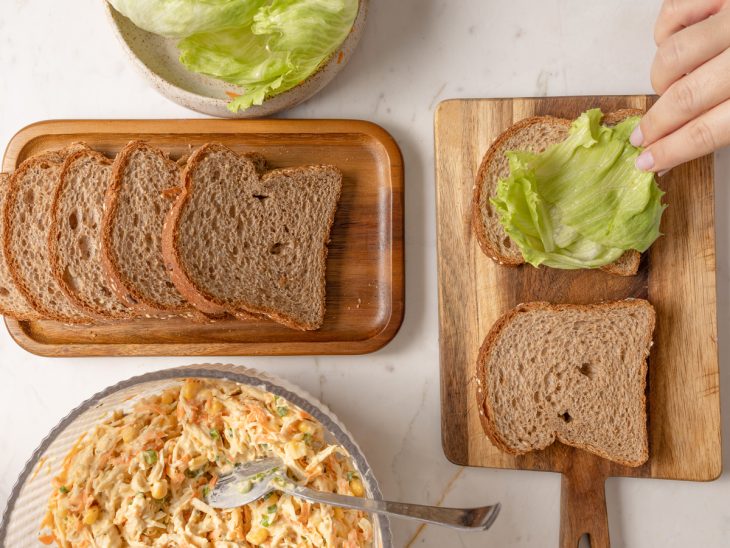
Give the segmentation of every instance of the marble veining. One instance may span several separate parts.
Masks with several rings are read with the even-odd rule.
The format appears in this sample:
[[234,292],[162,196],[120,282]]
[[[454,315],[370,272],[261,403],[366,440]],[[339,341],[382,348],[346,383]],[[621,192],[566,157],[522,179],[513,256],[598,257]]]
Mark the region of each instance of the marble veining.
[[[557,544],[559,517],[559,477],[548,473],[457,468],[446,460],[441,449],[440,430],[433,148],[433,111],[442,99],[461,97],[650,93],[649,69],[654,51],[652,28],[661,0],[371,0],[369,19],[360,44],[348,66],[315,98],[280,116],[310,118],[362,118],[383,125],[401,143],[406,169],[406,227],[407,293],[406,318],[400,333],[389,346],[370,356],[331,357],[215,358],[219,361],[248,365],[283,376],[321,398],[352,431],[373,466],[387,498],[463,507],[501,501],[504,510],[490,532],[465,534],[393,520],[396,546],[433,547],[543,547]],[[164,99],[131,66],[106,21],[102,0],[51,2],[43,0],[3,0],[0,5],[0,145],[26,124],[49,118],[196,118],[201,116]],[[50,428],[72,408],[97,391],[117,381],[149,370],[199,362],[195,358],[45,359],[27,354],[0,328],[0,437],[0,507],[4,504],[21,466]],[[730,482],[726,473],[718,481],[706,484],[628,479],[609,479],[607,491],[613,546],[643,547],[730,546]],[[718,332],[730,333],[730,216],[717,214]],[[717,154],[717,212],[730,211],[730,153]],[[726,464],[730,449],[730,396],[723,401]],[[722,369],[728,367],[728,343],[720,337]],[[730,375],[723,375],[721,391],[730,394]]]

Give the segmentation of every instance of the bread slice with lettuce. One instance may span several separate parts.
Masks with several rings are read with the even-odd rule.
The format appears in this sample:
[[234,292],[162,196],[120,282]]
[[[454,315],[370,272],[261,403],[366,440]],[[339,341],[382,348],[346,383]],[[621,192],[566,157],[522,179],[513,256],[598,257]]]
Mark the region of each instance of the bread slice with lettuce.
[[598,268],[617,275],[630,276],[638,272],[640,256],[660,235],[659,224],[664,206],[660,203],[662,194],[652,174],[636,170],[634,162],[640,151],[628,142],[631,132],[638,122],[642,111],[626,109],[603,115],[598,108],[586,112],[574,121],[549,116],[531,117],[517,123],[500,135],[487,151],[477,175],[473,198],[472,225],[482,250],[500,264],[515,266],[527,263],[565,269]]

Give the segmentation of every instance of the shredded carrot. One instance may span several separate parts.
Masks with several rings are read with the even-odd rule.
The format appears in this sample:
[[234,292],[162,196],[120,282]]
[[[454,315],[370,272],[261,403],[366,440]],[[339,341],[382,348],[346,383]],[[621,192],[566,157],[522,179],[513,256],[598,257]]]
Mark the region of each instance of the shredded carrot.
[[141,403],[136,406],[136,411],[151,411],[160,415],[166,415],[165,410],[157,404],[149,403]]
[[87,433],[82,433],[79,437],[71,449],[62,462],[61,471],[58,476],[54,480],[54,485],[56,481],[62,482],[59,484],[62,485],[65,480],[69,469],[73,459],[76,455],[81,449],[81,444]]
[[234,99],[238,98],[240,95],[230,91],[227,91],[225,92],[228,97],[233,100]]
[[43,466],[46,463],[47,457],[43,457],[39,459],[38,463],[34,472],[32,475],[31,480],[35,479]]
[[304,501],[301,504],[301,509],[299,517],[299,523],[305,524],[309,520],[311,508],[311,503]]
[[38,541],[45,545],[50,545],[55,542],[57,542],[56,536],[52,534],[49,534],[45,535],[41,535],[37,537]]
[[339,64],[343,61],[344,57],[344,52],[342,51],[340,51],[338,57],[337,63]]

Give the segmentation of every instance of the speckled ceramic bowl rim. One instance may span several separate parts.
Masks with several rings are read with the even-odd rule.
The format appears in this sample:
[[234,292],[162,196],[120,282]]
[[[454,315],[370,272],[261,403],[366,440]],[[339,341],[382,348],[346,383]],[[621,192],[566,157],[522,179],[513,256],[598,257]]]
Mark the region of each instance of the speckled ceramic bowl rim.
[[[199,103],[207,104],[211,108],[226,112],[229,100],[205,95],[193,92],[181,87],[158,74],[145,64],[135,53],[127,42],[114,18],[115,8],[106,0],[101,0],[105,3],[107,19],[114,30],[114,34],[126,53],[141,74],[154,84],[155,79],[162,81],[166,87],[173,89],[184,99],[186,104],[182,104],[179,100],[174,99],[153,85],[155,89],[169,100],[195,111],[205,114],[210,114],[209,110],[196,108],[192,105]],[[260,105],[253,105],[246,110],[251,111],[252,117],[256,117],[259,113],[264,116],[285,110],[309,99],[329,83],[330,79],[310,93],[306,91],[304,98],[296,99],[289,105],[286,99],[299,92],[331,64],[336,54],[336,50],[321,63],[317,70],[296,86],[284,92],[267,99]],[[361,30],[366,20],[369,7],[369,0],[358,0],[358,11],[350,33],[338,48],[346,44],[354,51],[360,39]],[[272,110],[265,108],[273,101],[282,103],[282,108],[276,107]],[[353,43],[348,44],[353,32],[358,32]],[[229,117],[236,117],[236,113],[231,113]]]
[[[133,377],[119,382],[97,393],[75,408],[52,429],[27,461],[11,492],[0,523],[0,546],[4,546],[9,520],[23,486],[33,472],[40,458],[59,435],[82,414],[116,392],[149,382],[187,378],[205,378],[236,382],[273,393],[296,405],[310,414],[322,424],[349,453],[369,492],[374,499],[382,499],[382,494],[378,483],[363,453],[348,431],[327,406],[302,389],[280,378],[242,366],[218,364],[196,364],[151,372]],[[389,519],[384,515],[373,516],[374,526],[380,530],[382,548],[393,548]]]

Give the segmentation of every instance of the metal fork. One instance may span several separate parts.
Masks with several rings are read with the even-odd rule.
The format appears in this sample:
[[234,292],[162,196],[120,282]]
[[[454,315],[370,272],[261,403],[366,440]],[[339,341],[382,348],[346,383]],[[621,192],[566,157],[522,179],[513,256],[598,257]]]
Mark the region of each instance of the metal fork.
[[489,506],[462,509],[438,507],[370,499],[323,492],[297,485],[286,476],[284,464],[277,458],[266,458],[235,466],[233,472],[220,477],[214,488],[207,496],[207,503],[214,508],[233,508],[248,504],[264,497],[275,490],[304,500],[368,512],[400,517],[461,530],[487,530],[496,519],[501,507],[499,503]]

